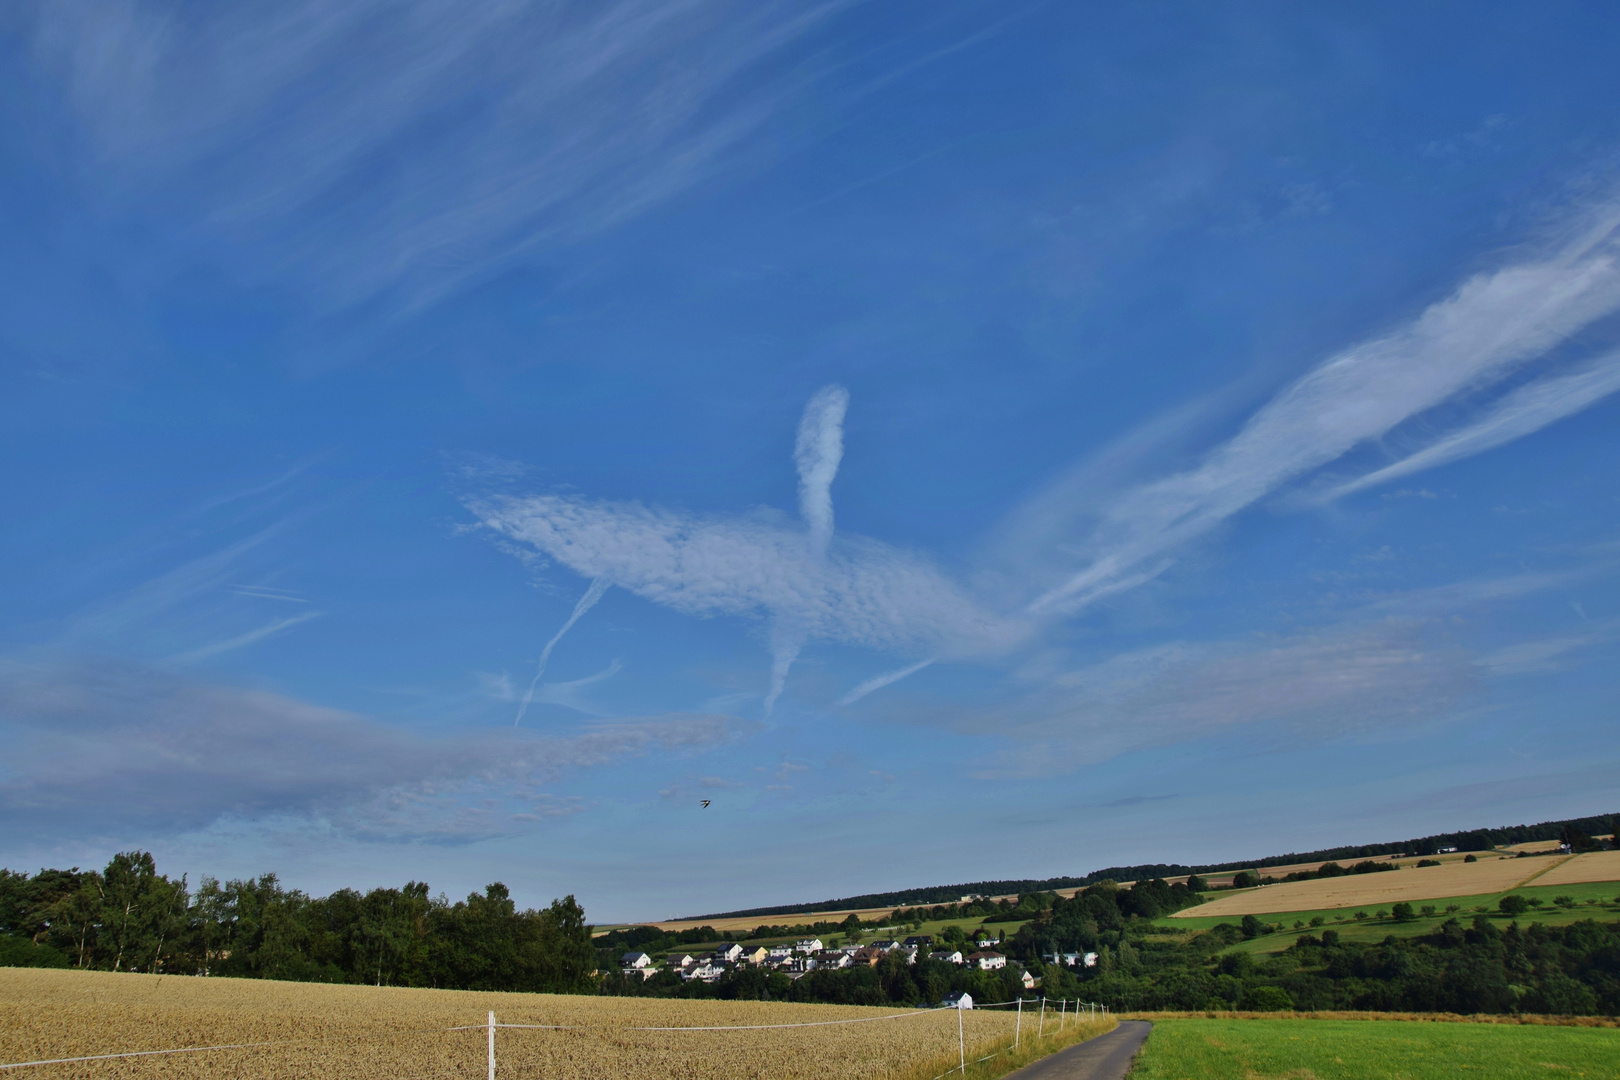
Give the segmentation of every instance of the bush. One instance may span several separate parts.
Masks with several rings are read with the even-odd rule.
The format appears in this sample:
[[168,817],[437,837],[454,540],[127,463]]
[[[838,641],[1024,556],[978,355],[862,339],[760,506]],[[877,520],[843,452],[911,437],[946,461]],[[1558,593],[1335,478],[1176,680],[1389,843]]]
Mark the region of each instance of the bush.
[[1430,867],[1437,867],[1442,865],[1440,861],[1428,859],[1420,859],[1416,864],[1417,868]]
[[1424,917],[1432,917],[1436,914],[1437,910],[1435,905],[1423,905],[1419,910]]
[[1530,905],[1525,897],[1515,894],[1511,894],[1501,898],[1498,902],[1498,909],[1505,914],[1515,917],[1521,915],[1529,909]]
[[1363,921],[1368,917],[1365,911],[1358,910],[1353,917],[1356,921]]
[[[1399,902],[1393,905],[1391,913],[1395,920],[1404,922],[1413,920],[1416,916],[1412,904],[1405,902]],[[1434,909],[1430,908],[1431,913]]]
[[1324,923],[1325,919],[1321,915],[1312,917],[1309,921],[1309,926],[1313,928],[1320,928]]
[[1553,898],[1553,903],[1557,906],[1567,909],[1572,908],[1576,905],[1573,897],[1566,895],[1560,895]]
[[1262,934],[1262,925],[1256,916],[1251,914],[1243,917],[1241,921],[1241,931],[1245,939],[1252,939]]
[[1469,854],[1464,857],[1463,862],[1466,863],[1473,863],[1478,861],[1477,857],[1473,854]]
[[1243,889],[1257,887],[1260,883],[1259,877],[1254,871],[1244,870],[1234,875],[1231,886],[1234,889]]
[[68,968],[70,963],[69,957],[50,945],[36,945],[30,938],[10,935],[0,935],[0,967]]
[[1246,991],[1240,1001],[1240,1009],[1252,1011],[1290,1011],[1294,1009],[1294,1003],[1290,995],[1283,988],[1267,985],[1250,988]]

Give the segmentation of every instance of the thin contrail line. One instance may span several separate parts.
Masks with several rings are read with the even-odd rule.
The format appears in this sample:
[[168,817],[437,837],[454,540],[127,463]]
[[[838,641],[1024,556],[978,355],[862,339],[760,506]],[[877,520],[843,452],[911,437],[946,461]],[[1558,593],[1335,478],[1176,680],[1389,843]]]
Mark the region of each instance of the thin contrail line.
[[598,577],[592,581],[588,589],[576,604],[570,617],[544,647],[537,663],[537,669],[522,700],[514,721],[514,727],[518,726],[523,718],[547,666],[551,652],[561,639],[586,611],[596,604],[610,584],[605,577]]

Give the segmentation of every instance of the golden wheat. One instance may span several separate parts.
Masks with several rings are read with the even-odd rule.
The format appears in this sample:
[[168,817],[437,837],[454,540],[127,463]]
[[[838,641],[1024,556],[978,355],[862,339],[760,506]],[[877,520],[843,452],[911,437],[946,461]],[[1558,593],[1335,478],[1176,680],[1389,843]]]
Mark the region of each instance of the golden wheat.
[[[912,1073],[925,1062],[947,1059],[957,1052],[957,1015],[949,1010],[871,1023],[742,1031],[640,1032],[635,1028],[786,1024],[903,1014],[909,1010],[777,1003],[608,998],[323,985],[267,981],[0,968],[0,1064],[139,1051],[260,1043],[267,1045],[160,1056],[52,1065],[10,1072],[9,1076],[172,1078],[472,1078],[485,1076],[487,1031],[445,1028],[481,1025],[492,1010],[500,1023],[567,1025],[567,1030],[498,1029],[496,1054],[501,1080],[687,1078],[798,1080],[813,1077],[884,1078]],[[972,1010],[961,1016],[970,1056],[988,1053],[1011,1041],[1016,1017],[1008,1010]],[[1024,1042],[1038,1022],[1025,1009]],[[1048,1035],[1057,1026],[1048,1011]]]

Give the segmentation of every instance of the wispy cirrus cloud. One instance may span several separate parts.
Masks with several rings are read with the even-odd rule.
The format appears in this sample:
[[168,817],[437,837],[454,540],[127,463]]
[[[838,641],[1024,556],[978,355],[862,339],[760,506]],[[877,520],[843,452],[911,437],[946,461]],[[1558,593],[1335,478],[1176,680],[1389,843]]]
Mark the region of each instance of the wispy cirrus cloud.
[[278,264],[312,270],[327,301],[348,304],[394,287],[417,299],[429,297],[518,253],[589,234],[644,212],[747,156],[750,137],[779,109],[815,83],[816,74],[792,50],[843,6],[618,0],[605,4],[427,0],[181,7],[153,0],[95,0],[70,10],[44,3],[33,6],[33,56],[39,73],[71,101],[94,150],[83,174],[105,204],[174,202],[203,228],[270,247]]
[[1309,739],[1327,738],[1443,715],[1469,693],[1479,678],[1470,653],[1431,633],[1422,621],[1387,622],[1332,627],[1311,633],[1217,642],[1177,642],[1126,652],[1084,666],[1038,663],[1019,674],[1029,691],[981,708],[947,709],[942,717],[959,731],[1007,736],[1012,742],[986,776],[1058,771],[1111,758],[1128,751],[1239,731],[1286,727]]
[[922,648],[958,656],[1001,652],[1023,640],[1030,626],[985,607],[925,558],[866,538],[843,535],[833,540],[824,559],[814,558],[804,529],[780,517],[703,515],[633,503],[599,501],[571,495],[471,496],[465,503],[485,528],[531,547],[578,574],[605,580],[636,595],[692,616],[756,616],[786,620],[812,638],[898,651]]
[[1492,449],[1530,434],[1557,421],[1582,411],[1596,402],[1620,390],[1620,353],[1612,353],[1581,365],[1567,374],[1543,378],[1507,393],[1467,424],[1393,463],[1313,497],[1317,501],[1324,502]]
[[268,693],[188,680],[142,667],[96,660],[0,661],[0,728],[10,749],[0,772],[0,822],[38,834],[113,835],[123,828],[174,833],[204,827],[223,818],[300,818],[324,821],[351,835],[462,842],[511,830],[514,816],[552,816],[557,798],[545,788],[570,773],[649,753],[677,755],[720,745],[748,728],[747,723],[723,715],[675,714],[595,722],[565,735],[543,737],[501,729],[429,738],[363,716]]
[[[1620,310],[1620,216],[1612,205],[1574,240],[1549,257],[1520,262],[1469,278],[1451,295],[1397,330],[1343,351],[1291,384],[1254,414],[1234,437],[1214,448],[1197,467],[1127,489],[1098,509],[1096,526],[1082,544],[1087,563],[1038,595],[1027,608],[1033,616],[1060,616],[1078,612],[1100,598],[1141,583],[1169,567],[1168,554],[1279,489],[1457,395],[1489,385],[1553,349],[1593,322]],[[1579,408],[1598,398],[1608,376],[1600,365],[1551,387],[1527,387],[1460,441],[1435,450],[1434,462],[1471,453],[1530,430],[1536,419]]]
[[[847,390],[835,384],[813,394],[801,419],[794,456],[798,472],[802,528],[777,515],[718,516],[562,495],[473,496],[463,501],[483,527],[594,580],[593,590],[610,584],[686,614],[752,616],[768,620],[772,662],[764,706],[767,717],[783,689],[789,669],[807,642],[817,640],[860,645],[892,652],[926,651],[934,657],[984,657],[1004,653],[1028,637],[1033,625],[989,608],[925,558],[862,537],[834,537],[831,490],[842,456],[842,427],[849,400]],[[848,701],[918,671],[933,659],[861,685]]]
[[188,650],[169,659],[171,663],[185,665],[248,646],[273,636],[301,623],[320,617],[325,613],[318,611],[310,611],[269,623],[244,633]]

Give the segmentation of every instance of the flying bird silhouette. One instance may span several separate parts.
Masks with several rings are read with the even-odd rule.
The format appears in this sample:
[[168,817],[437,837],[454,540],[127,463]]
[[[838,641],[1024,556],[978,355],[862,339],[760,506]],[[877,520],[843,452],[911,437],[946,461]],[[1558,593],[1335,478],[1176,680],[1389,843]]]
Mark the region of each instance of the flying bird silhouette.
[[701,800],[702,808],[708,808],[710,805],[710,800],[705,799]]

